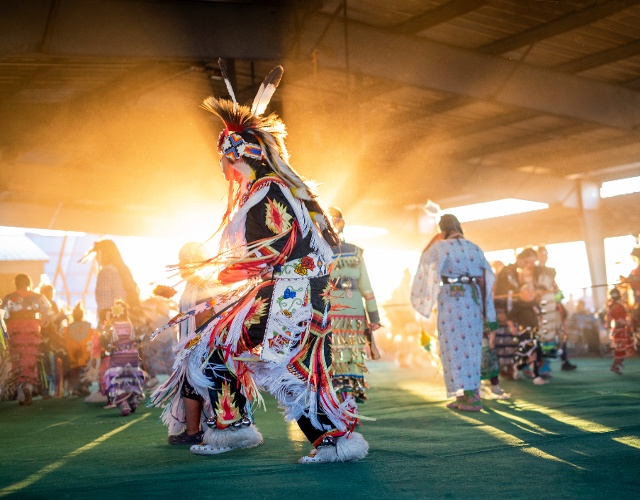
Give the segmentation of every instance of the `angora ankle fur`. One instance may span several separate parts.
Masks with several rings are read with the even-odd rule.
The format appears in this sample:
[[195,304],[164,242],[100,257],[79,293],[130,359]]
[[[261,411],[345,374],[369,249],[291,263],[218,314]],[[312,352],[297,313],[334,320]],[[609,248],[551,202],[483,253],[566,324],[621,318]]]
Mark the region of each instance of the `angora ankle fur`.
[[254,424],[237,429],[233,428],[221,429],[214,429],[208,428],[203,435],[203,443],[214,447],[221,448],[229,447],[232,448],[251,448],[259,445],[263,443],[263,437]]
[[361,434],[354,432],[346,436],[343,436],[337,439],[336,446],[323,446],[318,448],[315,457],[324,462],[339,462],[356,461],[366,456],[369,448],[368,443]]

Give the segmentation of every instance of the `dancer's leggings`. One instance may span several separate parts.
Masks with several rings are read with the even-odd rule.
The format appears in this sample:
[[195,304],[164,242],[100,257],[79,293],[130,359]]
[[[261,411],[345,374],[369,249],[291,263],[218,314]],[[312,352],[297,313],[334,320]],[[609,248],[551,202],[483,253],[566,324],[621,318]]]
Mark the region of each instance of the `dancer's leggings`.
[[[247,400],[238,386],[237,380],[227,368],[224,362],[224,353],[218,349],[214,350],[204,371],[211,383],[209,394],[212,406],[216,412],[216,417],[219,428],[243,417],[247,414]],[[308,417],[303,416],[296,421],[309,442],[313,443],[325,433],[325,431],[315,428]],[[335,428],[324,412],[318,412],[317,419],[323,426],[330,429]],[[228,411],[223,416],[218,410],[224,408]]]

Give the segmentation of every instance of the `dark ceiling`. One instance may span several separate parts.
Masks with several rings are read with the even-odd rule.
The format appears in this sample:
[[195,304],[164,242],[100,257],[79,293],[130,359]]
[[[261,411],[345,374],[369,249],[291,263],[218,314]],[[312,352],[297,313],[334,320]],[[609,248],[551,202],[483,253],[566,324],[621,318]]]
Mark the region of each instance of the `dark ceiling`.
[[601,219],[603,237],[639,232],[640,224],[639,198],[635,195],[602,200],[583,217],[584,198],[606,180],[640,175],[640,0],[373,0],[297,1],[5,0],[0,3],[0,224],[118,234],[181,234],[194,223],[215,228],[227,189],[218,170],[214,144],[218,126],[198,105],[210,94],[226,97],[216,60],[226,58],[240,99],[249,102],[261,80],[274,65],[283,64],[286,74],[271,106],[288,123],[293,164],[301,173],[319,182],[323,202],[340,205],[350,223],[388,226],[395,243],[421,248],[428,236],[417,234],[423,204],[430,198],[443,208],[510,197],[550,203],[548,211],[465,224],[465,229],[485,250],[584,239],[585,224]]

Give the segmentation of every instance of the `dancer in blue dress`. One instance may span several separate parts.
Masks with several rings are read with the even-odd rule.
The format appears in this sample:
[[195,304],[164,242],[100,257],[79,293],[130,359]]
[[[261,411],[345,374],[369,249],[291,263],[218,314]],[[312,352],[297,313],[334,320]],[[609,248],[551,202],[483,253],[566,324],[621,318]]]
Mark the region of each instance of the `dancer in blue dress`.
[[481,249],[475,244],[464,238],[462,229],[456,217],[446,213],[439,221],[440,233],[433,238],[422,254],[412,287],[412,304],[419,313],[428,318],[436,307],[438,316],[437,327],[447,395],[457,397],[448,407],[468,411],[478,411],[483,409],[479,393],[481,373],[482,339],[484,323],[492,330],[498,329],[492,295],[494,274]]

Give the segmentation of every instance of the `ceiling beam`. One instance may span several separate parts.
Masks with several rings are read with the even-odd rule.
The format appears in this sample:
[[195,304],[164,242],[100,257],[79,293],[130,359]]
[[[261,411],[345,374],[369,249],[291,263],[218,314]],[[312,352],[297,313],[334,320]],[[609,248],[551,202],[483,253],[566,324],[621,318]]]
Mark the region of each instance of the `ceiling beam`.
[[361,105],[365,104],[382,95],[385,95],[391,92],[401,89],[403,86],[397,82],[390,82],[384,81],[368,85],[358,84],[357,87],[358,103]]
[[[58,0],[26,2],[19,0],[3,0],[0,4],[0,56],[42,53],[65,56],[90,56],[200,60],[211,60],[220,57],[231,57],[249,59],[279,59],[284,57],[284,33],[290,33],[290,22],[288,9],[273,7],[285,2],[276,0],[267,2],[227,2],[160,0],[150,2],[146,0]],[[251,36],[247,36],[247,26],[251,27]]]
[[20,91],[27,87],[31,86],[36,81],[46,77],[52,70],[52,66],[44,66],[40,67],[33,67],[26,70],[21,78],[16,78],[16,80],[11,83],[0,86],[0,105],[4,102],[8,101]]
[[448,2],[425,12],[393,27],[392,30],[402,34],[417,34],[429,28],[443,23],[477,9],[488,3],[490,0],[452,0]]
[[[615,62],[619,60],[634,56],[640,53],[640,41],[636,41],[571,61],[554,66],[554,70],[570,73],[577,73],[595,67]],[[540,114],[535,111],[529,110],[519,110],[487,119],[471,123],[465,126],[455,126],[456,143],[460,137],[486,131],[490,129],[507,125],[534,118]],[[447,112],[469,104],[476,101],[467,97],[455,96],[421,107],[422,117],[412,113],[414,119],[427,118],[431,115]],[[624,83],[624,88],[635,89],[633,83]],[[412,120],[410,117],[402,121],[406,123]],[[595,124],[589,128],[596,128]]]
[[481,132],[485,132],[495,128],[510,126],[509,125],[531,119],[539,116],[537,112],[526,110],[521,110],[500,115],[490,118],[482,120],[474,121],[465,125],[455,127],[455,143],[459,144],[459,138]]
[[[606,11],[594,8],[602,6],[596,5],[579,15],[573,14],[568,14],[562,17],[560,23],[555,21],[527,31],[528,35],[524,36],[515,35],[478,48],[478,52],[497,55],[513,48],[513,46],[524,41],[528,42],[534,31],[539,42],[548,37],[557,35],[561,33],[560,29],[572,29],[581,23],[594,21],[593,16],[597,13],[610,15],[614,10],[624,6],[618,2],[608,2]],[[640,52],[640,41],[635,41],[605,50],[595,54],[591,54],[553,67],[555,71],[573,74],[635,56]],[[425,114],[432,114],[450,111],[470,103],[473,99],[457,96],[443,99],[442,101],[425,106],[422,110]],[[530,117],[536,113],[530,113],[526,118]],[[626,87],[632,89],[638,87],[630,86]],[[568,20],[573,16],[570,24]],[[478,125],[482,126],[483,121]]]
[[513,168],[531,164],[531,159],[535,157],[535,165],[541,168],[563,173],[563,175],[587,174],[616,165],[637,161],[638,157],[638,144],[640,137],[637,132],[623,133],[616,137],[608,137],[598,140],[573,140],[563,147],[561,156],[557,151],[546,148],[535,148],[535,152],[530,155],[525,153],[511,156],[508,167]]
[[135,102],[138,98],[180,76],[195,70],[191,64],[186,62],[154,61],[143,62],[122,74],[117,78],[102,85],[91,91],[83,93],[81,97],[72,103],[72,107],[79,106],[85,103],[89,103],[96,99],[103,101],[111,99],[122,102]]
[[[412,86],[453,93],[464,96],[537,111],[543,113],[571,118],[613,127],[631,129],[640,124],[640,93],[613,85],[585,79],[530,65],[446,45],[417,37],[408,37],[352,21],[349,25],[349,47],[351,71],[374,77],[384,78]],[[345,71],[343,26],[332,25],[317,49],[319,66]],[[309,23],[304,40],[316,40],[320,29],[326,25],[326,16],[316,14],[317,22]]]
[[544,24],[482,46],[478,50],[486,54],[502,54],[540,41],[592,23],[640,3],[640,0],[611,0],[592,4],[578,12],[572,12]]
[[640,54],[640,39],[617,47],[611,48],[597,53],[588,55],[568,62],[557,65],[553,69],[568,73],[578,73],[595,67],[599,67],[632,57]]
[[[569,73],[578,73],[596,67],[608,64],[640,54],[640,41],[633,42],[592,54],[554,66],[553,70]],[[486,131],[491,129],[534,118],[540,114],[535,111],[527,110],[518,110],[491,118],[474,122],[464,126],[455,126],[456,144],[460,137]],[[457,96],[424,106],[420,109],[427,116],[452,110],[475,101],[464,97]],[[633,90],[635,88],[632,82],[625,82],[622,86]],[[595,124],[590,128],[596,128]]]
[[580,123],[567,126],[563,126],[545,130],[544,132],[537,132],[526,135],[522,135],[514,139],[510,140],[468,149],[458,146],[454,154],[450,157],[455,160],[470,160],[476,158],[482,158],[495,153],[502,153],[511,150],[535,144],[543,148],[546,141],[556,141],[560,138],[564,139],[569,136],[591,131],[594,128],[589,124]]

